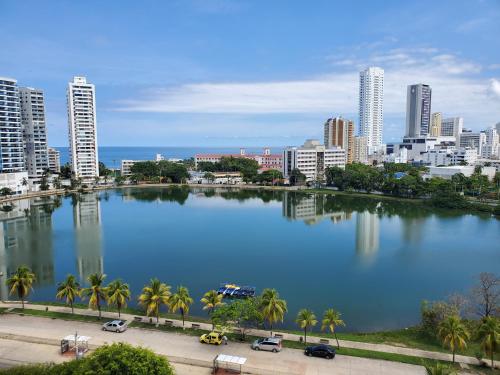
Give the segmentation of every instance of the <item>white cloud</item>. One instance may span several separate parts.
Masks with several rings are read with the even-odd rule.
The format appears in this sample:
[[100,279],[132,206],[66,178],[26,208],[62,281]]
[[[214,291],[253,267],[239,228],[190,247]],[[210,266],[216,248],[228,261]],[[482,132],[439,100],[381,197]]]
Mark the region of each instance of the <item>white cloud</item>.
[[[491,79],[490,82],[489,92],[495,96],[498,98],[496,99],[500,99],[500,81],[496,79]],[[499,104],[500,106],[500,103]]]
[[309,114],[317,113],[350,114],[357,113],[358,103],[358,73],[361,68],[370,65],[377,65],[385,68],[385,81],[384,112],[389,115],[405,115],[406,85],[414,83],[429,83],[433,90],[433,110],[444,112],[447,115],[459,115],[477,122],[487,123],[496,122],[500,117],[500,109],[497,98],[490,93],[497,93],[499,81],[478,76],[482,68],[479,64],[461,59],[455,55],[441,53],[433,48],[418,48],[414,49],[395,49],[383,54],[376,54],[364,59],[352,57],[340,58],[332,63],[342,70],[304,80],[296,80],[273,82],[238,82],[189,84],[166,88],[149,90],[137,99],[119,101],[117,110],[137,112],[242,114],[300,113]]

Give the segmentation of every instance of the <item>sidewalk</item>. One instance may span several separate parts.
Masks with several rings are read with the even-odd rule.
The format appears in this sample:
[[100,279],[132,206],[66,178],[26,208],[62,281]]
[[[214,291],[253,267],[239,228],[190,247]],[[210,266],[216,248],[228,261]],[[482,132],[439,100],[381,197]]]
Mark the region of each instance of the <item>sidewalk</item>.
[[[424,358],[437,360],[452,361],[452,354],[409,348],[393,346],[385,344],[379,344],[359,342],[343,340],[339,340],[340,346],[347,348],[359,349],[405,355]],[[476,358],[462,355],[455,355],[455,361],[461,363],[473,365],[479,364]],[[213,326],[209,323],[202,323],[186,321],[184,326],[191,328],[193,324],[198,325],[201,330],[211,330]],[[269,331],[255,329],[246,331],[248,335],[265,337],[269,336]],[[284,340],[299,341],[301,336],[296,334],[277,332],[273,333],[282,335]],[[75,314],[94,316],[98,316],[98,312],[88,309],[75,309]],[[49,311],[71,313],[70,307],[56,306],[49,306]],[[11,302],[0,303],[0,307],[13,308],[20,308],[20,304]],[[45,306],[26,303],[26,309],[45,310]],[[130,322],[134,321],[137,316],[129,314],[122,313],[121,318]],[[103,318],[110,318],[115,319],[118,317],[118,313],[102,312]],[[308,343],[320,343],[320,337],[308,336]],[[168,319],[173,322],[173,326],[178,327],[182,327],[182,320]],[[142,316],[140,321],[149,323],[149,317]],[[165,318],[160,319],[160,324],[165,324]],[[495,367],[500,366],[500,361],[495,361]],[[329,341],[333,344],[333,339]],[[489,363],[488,359],[484,360]]]

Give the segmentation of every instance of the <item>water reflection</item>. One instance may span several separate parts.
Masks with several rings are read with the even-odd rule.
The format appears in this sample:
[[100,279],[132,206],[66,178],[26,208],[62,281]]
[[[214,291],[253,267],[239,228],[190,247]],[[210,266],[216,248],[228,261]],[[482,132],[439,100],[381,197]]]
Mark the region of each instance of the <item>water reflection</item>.
[[89,275],[98,272],[103,273],[102,235],[101,230],[101,214],[100,201],[98,193],[86,193],[88,194],[74,195],[72,199],[74,225],[75,229],[77,270],[80,283],[86,282]]
[[282,210],[283,216],[291,220],[301,220],[310,226],[318,223],[324,219],[330,219],[334,224],[342,221],[351,219],[351,213],[343,211],[329,211],[325,203],[328,198],[326,195],[303,195],[284,191],[282,205]]
[[8,299],[8,290],[5,284],[5,279],[14,272],[21,265],[26,265],[31,268],[36,275],[34,286],[49,286],[54,284],[54,273],[52,233],[52,213],[56,208],[61,206],[61,199],[57,197],[44,197],[31,200],[22,200],[14,203],[7,212],[0,210],[0,274],[4,276],[0,278],[0,299]]
[[380,230],[379,223],[379,218],[377,214],[366,211],[358,212],[356,216],[356,253],[361,256],[373,256],[379,249],[379,234]]

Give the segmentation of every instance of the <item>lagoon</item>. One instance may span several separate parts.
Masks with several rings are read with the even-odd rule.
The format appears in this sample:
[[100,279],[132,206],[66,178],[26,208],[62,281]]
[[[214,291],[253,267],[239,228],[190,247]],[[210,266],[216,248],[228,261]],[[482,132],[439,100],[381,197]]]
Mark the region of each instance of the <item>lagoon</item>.
[[128,187],[120,189],[62,197],[37,198],[17,201],[9,212],[0,212],[3,242],[0,246],[1,298],[6,299],[5,277],[23,263],[31,267],[38,277],[31,300],[53,301],[57,283],[69,273],[75,274],[82,284],[92,272],[105,272],[108,281],[119,277],[130,284],[134,296],[133,305],[142,287],[153,276],[173,286],[186,285],[196,301],[190,314],[205,316],[198,301],[206,290],[215,289],[224,281],[256,286],[259,293],[265,287],[275,287],[288,303],[289,311],[284,325],[291,329],[298,309],[305,307],[312,309],[319,318],[325,309],[333,307],[341,311],[347,324],[346,331],[374,331],[407,327],[418,323],[421,301],[442,299],[455,292],[466,293],[480,272],[497,272],[500,268],[500,220],[487,216],[470,215],[458,212],[432,210],[420,204],[340,195],[218,188],[150,187]]

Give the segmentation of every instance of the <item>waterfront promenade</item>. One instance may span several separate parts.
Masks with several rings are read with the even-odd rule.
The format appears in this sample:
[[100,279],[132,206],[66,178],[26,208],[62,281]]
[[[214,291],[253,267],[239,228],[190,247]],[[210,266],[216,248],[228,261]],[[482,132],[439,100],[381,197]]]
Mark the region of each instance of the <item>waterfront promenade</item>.
[[[285,348],[281,353],[261,352],[253,351],[248,343],[239,343],[231,342],[226,346],[217,346],[200,344],[197,336],[146,329],[130,328],[124,333],[103,332],[99,324],[28,316],[21,316],[17,314],[4,314],[0,320],[0,343],[7,343],[0,351],[0,363],[10,361],[10,365],[25,362],[53,361],[57,362],[64,360],[58,353],[61,338],[76,331],[80,334],[91,337],[90,348],[94,349],[101,345],[117,342],[125,342],[133,345],[147,347],[159,354],[166,355],[176,368],[179,375],[190,374],[208,374],[213,359],[220,353],[246,357],[245,372],[250,374],[269,375],[314,375],[335,373],[336,374],[389,374],[415,374],[424,375],[425,371],[424,367],[400,363],[339,355],[333,360],[305,357],[301,350]],[[21,343],[20,348],[26,354],[25,358],[20,352],[9,355],[9,347],[12,352],[13,341]],[[125,314],[124,318],[134,318]]]
[[[384,344],[378,344],[343,340],[339,340],[340,346],[345,348],[360,349],[378,352],[391,353],[430,359],[448,361],[452,360],[451,354],[396,346]],[[461,355],[456,355],[456,362],[468,365],[478,365],[477,358]],[[211,324],[205,323],[186,321],[185,326],[190,329],[194,323],[196,327],[203,330],[211,330]],[[274,334],[282,335],[283,339],[293,341],[300,341],[300,336],[296,334],[281,332],[274,332]],[[253,329],[246,332],[250,335],[264,337],[269,336],[269,331]],[[75,309],[75,314],[97,316],[99,312],[88,309]],[[49,306],[50,311],[66,313],[71,313],[71,308],[60,306]],[[138,316],[124,313],[120,317],[130,322],[137,321]],[[118,314],[109,312],[102,312],[103,321],[107,319],[116,319]],[[1,303],[0,307],[5,308],[20,308],[19,303]],[[45,306],[27,303],[27,308],[38,310],[45,310]],[[320,343],[320,337],[308,336],[308,343]],[[182,320],[169,319],[174,327],[182,327]],[[0,325],[0,337],[2,333],[16,333],[11,330],[4,331],[6,325]],[[140,317],[142,322],[149,323],[149,317]],[[500,366],[500,362],[495,360],[495,366]],[[161,319],[159,324],[164,324],[165,319]],[[335,345],[334,340],[330,340],[330,344]]]

